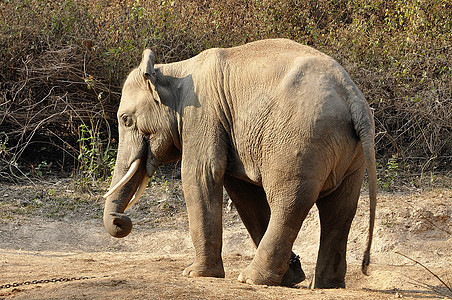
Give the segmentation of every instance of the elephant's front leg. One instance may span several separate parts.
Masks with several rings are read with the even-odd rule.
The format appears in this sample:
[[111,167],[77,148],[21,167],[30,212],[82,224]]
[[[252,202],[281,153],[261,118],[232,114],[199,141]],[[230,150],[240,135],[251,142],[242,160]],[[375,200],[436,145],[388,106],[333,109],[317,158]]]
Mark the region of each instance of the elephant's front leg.
[[190,233],[195,249],[195,261],[184,270],[183,274],[189,276],[197,277],[201,276],[206,277],[224,277],[225,275],[221,256],[222,244],[222,215],[223,185],[222,176],[217,176],[212,173],[208,166],[201,166],[193,167],[193,165],[187,166],[188,161],[182,162],[182,174],[183,188],[188,212]]

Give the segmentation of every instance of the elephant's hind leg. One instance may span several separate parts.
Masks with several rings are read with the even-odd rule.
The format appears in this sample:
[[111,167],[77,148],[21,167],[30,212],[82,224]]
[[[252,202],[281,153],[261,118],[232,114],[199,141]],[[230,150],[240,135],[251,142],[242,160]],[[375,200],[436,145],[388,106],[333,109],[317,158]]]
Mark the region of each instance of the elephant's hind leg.
[[266,195],[263,188],[228,175],[225,175],[224,180],[224,186],[229,195],[252,239],[256,247],[258,246],[267,228],[270,217],[270,209],[267,202]]
[[321,227],[321,231],[320,244],[313,286],[315,288],[345,288],[346,260],[346,252],[347,240],[351,224],[355,214],[363,176],[364,176],[364,169],[362,168],[351,175],[344,179],[339,188],[327,196],[317,201],[317,205],[319,212]]
[[[254,259],[246,269],[242,271],[239,277],[239,281],[255,284],[276,285],[294,285],[290,283],[292,280],[289,271],[298,269],[297,264],[298,260],[291,250],[295,239],[305,217],[317,198],[319,189],[315,188],[311,190],[306,189],[304,193],[300,193],[297,189],[298,181],[290,183],[284,182],[283,184],[275,185],[274,189],[268,189],[273,192],[268,201],[271,208],[271,212],[267,229],[258,246]],[[291,203],[294,205],[278,205],[282,203]],[[306,278],[303,273],[303,276],[294,281]]]
[[[267,201],[266,195],[263,188],[225,174],[224,185],[240,216],[252,239],[256,247],[257,248],[267,229],[270,218],[270,208]],[[298,256],[292,252],[289,264],[289,268],[283,277],[281,285],[292,286],[302,281],[306,278],[301,266]]]

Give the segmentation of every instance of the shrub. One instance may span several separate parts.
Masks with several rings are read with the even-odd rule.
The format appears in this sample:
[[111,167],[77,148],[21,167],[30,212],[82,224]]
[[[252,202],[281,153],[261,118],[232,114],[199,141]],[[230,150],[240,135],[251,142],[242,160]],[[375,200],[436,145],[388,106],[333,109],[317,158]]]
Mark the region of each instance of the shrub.
[[[439,170],[450,171],[452,147],[451,133],[452,123],[451,77],[452,73],[452,5],[449,1],[433,0],[358,1],[354,0],[288,1],[265,0],[229,1],[180,0],[122,1],[104,0],[78,1],[10,0],[0,2],[2,17],[0,21],[0,83],[0,178],[7,179],[22,177],[24,169],[37,167],[43,160],[68,172],[86,168],[79,133],[81,124],[96,134],[96,142],[105,145],[102,150],[115,146],[116,126],[115,112],[119,101],[121,84],[131,68],[138,65],[142,48],[151,47],[156,52],[157,60],[163,63],[189,58],[210,47],[228,47],[264,38],[285,37],[310,45],[334,57],[346,68],[375,110],[377,129],[377,155],[382,164],[397,155],[399,175],[403,171],[419,172]],[[101,175],[108,177],[107,171]]]

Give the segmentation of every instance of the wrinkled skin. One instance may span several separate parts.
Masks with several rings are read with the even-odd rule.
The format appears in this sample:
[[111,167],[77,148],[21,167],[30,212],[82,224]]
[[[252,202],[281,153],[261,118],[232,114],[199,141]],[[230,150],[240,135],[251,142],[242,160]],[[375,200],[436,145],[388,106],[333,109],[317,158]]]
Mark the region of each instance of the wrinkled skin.
[[[221,255],[222,241],[222,195],[224,187],[235,205],[257,249],[254,259],[239,277],[239,281],[255,284],[280,285],[293,285],[305,279],[299,260],[291,250],[304,219],[314,204],[318,206],[321,225],[320,245],[313,288],[345,288],[346,258],[346,247],[349,230],[355,213],[361,185],[367,167],[369,180],[370,210],[369,238],[363,261],[363,273],[367,268],[375,215],[376,183],[373,116],[367,102],[342,67],[329,57],[309,47],[287,40],[278,39],[262,41],[227,49],[210,49],[188,60],[171,64],[155,65],[153,52],[145,50],[140,66],[132,71],[125,82],[118,111],[119,133],[119,148],[111,190],[106,196],[104,223],[108,232],[115,237],[127,236],[132,227],[131,220],[123,213],[137,190],[142,190],[158,165],[181,159],[182,184],[188,212],[190,233],[195,247],[195,261],[182,272],[188,276],[202,276],[225,277]],[[130,174],[120,187],[115,187],[131,168]]]

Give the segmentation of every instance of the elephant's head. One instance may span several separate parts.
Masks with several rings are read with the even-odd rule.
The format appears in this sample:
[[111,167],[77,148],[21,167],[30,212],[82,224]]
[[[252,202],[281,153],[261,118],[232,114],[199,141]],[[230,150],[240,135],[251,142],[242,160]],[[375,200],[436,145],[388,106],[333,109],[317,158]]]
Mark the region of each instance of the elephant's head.
[[117,115],[119,130],[119,144],[116,163],[112,182],[109,190],[104,196],[106,200],[103,219],[106,230],[114,237],[123,237],[129,234],[132,228],[132,221],[124,213],[141,195],[146,187],[149,179],[154,173],[159,164],[166,163],[176,160],[180,157],[178,128],[175,110],[175,97],[166,81],[164,86],[158,86],[163,76],[154,69],[155,58],[153,52],[148,49],[143,52],[143,58],[140,66],[132,71],[127,78],[123,88],[120,104]]

